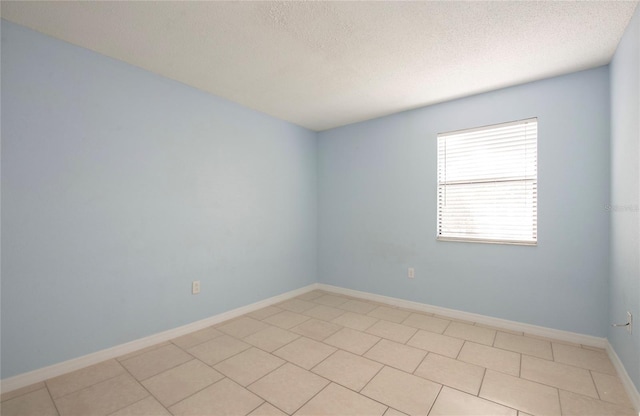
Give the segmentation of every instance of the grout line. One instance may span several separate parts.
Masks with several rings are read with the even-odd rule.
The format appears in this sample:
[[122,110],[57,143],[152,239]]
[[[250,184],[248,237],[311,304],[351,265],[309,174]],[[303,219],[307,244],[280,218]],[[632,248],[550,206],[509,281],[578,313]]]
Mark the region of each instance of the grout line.
[[440,387],[433,402],[431,404],[426,414],[428,416],[431,412],[433,409],[438,398],[444,387],[444,385],[439,383],[436,384],[440,384]]
[[[133,351],[127,354],[124,354],[120,356],[112,358],[120,363],[127,361],[131,359],[163,347],[167,345],[171,344],[171,340],[167,340],[159,343],[148,346],[149,347],[142,348],[136,351]],[[126,356],[127,358],[122,359]],[[68,372],[64,374],[69,374]],[[96,363],[95,365],[100,363]]]
[[335,349],[337,350],[333,352],[317,363],[309,369],[307,371],[311,372],[318,375],[323,376],[319,374],[318,374],[312,370],[314,369],[318,366],[326,361],[331,357],[335,355],[338,351],[344,351],[341,349]]
[[315,394],[306,401],[292,412],[291,414],[295,414],[298,411],[322,392],[323,391],[329,387],[333,382],[332,381],[325,378],[328,382],[328,384],[327,384]]
[[[218,330],[221,334],[205,340],[204,341],[200,341],[186,348],[179,345],[173,342],[176,338],[173,339],[169,341],[168,342],[184,351],[184,352],[189,353],[188,350],[189,349],[205,343],[213,340],[220,337],[221,336],[227,335],[227,334]],[[185,335],[189,335],[191,334],[187,334]],[[204,328],[207,329],[209,328]]]
[[[249,389],[249,385],[250,386],[256,383],[279,369],[284,366],[288,363],[292,363],[286,360],[282,359],[284,362],[277,367],[271,370],[262,376],[250,383],[246,386],[241,386],[245,389],[255,394],[257,394],[250,390]],[[228,378],[227,376],[222,373],[226,378]]]
[[480,385],[478,389],[478,394],[477,392],[476,397],[480,398],[480,393],[487,373],[488,368],[484,368],[484,370]]
[[521,378],[522,372],[522,367],[523,355],[518,353],[519,365],[518,377]]
[[368,358],[369,357],[364,357],[365,355],[366,354],[372,349],[385,338],[378,337],[379,339],[370,347],[364,352],[360,355],[360,356],[364,358]]
[[[381,371],[387,366],[383,364],[380,368],[364,385],[357,393],[363,394],[359,392],[361,392],[369,385],[372,380],[376,378]],[[367,396],[363,395],[363,396],[368,397],[370,396]]]
[[595,384],[595,380],[593,376],[593,370],[588,370],[589,373],[593,384],[597,395],[600,400],[603,400],[601,396],[598,388],[596,382]]
[[140,402],[149,398],[150,397],[157,401],[163,408],[168,411],[168,409],[162,405],[156,397],[150,394],[134,402],[114,411],[114,412],[109,413],[107,416],[109,416],[126,408],[130,406],[132,406]]
[[420,362],[416,367],[411,374],[415,375],[422,378],[422,377],[415,374],[415,373],[419,367],[423,364],[426,359],[431,353],[432,352],[427,352]]
[[234,381],[224,375],[225,374],[219,373],[223,375],[221,379],[214,382],[181,399],[167,407],[164,406],[156,397],[152,395],[170,414],[174,414],[170,411],[169,412],[169,407],[171,407],[175,406],[184,401],[190,398],[204,390],[216,384],[217,384],[226,379],[229,379],[230,381],[235,383]]
[[[58,416],[61,414],[55,401],[52,396],[51,392],[50,391],[45,381],[45,387],[44,387],[47,391],[47,393],[49,396],[51,400],[52,404],[53,404]],[[16,396],[19,397],[21,396]]]
[[[248,415],[249,415],[257,409],[266,403],[267,403],[264,399],[260,398],[264,401],[263,402],[259,404],[254,408],[247,412],[245,416]],[[260,396],[255,395],[258,397]]]
[[560,397],[560,390],[559,388],[555,388],[557,392],[558,401],[560,412],[561,415],[565,414],[564,413],[562,409],[562,403]]
[[[465,345],[468,341],[467,340],[463,340],[463,343],[459,350],[454,359],[459,360],[459,357]],[[461,359],[460,361],[462,361]]]
[[[122,366],[127,374],[141,387],[146,391],[147,391],[148,395],[141,399],[139,401],[143,400],[150,396],[154,398],[165,410],[170,413],[167,407],[164,406],[157,397],[152,394],[142,383],[142,382],[136,379],[133,375],[123,364]],[[111,413],[114,413],[125,408],[129,406],[130,405],[127,405]],[[133,404],[137,403],[138,401],[135,402],[135,403],[131,403]],[[162,373],[157,373],[160,374]]]
[[[123,375],[125,373],[120,373],[110,377],[106,378],[99,381],[83,387],[65,394],[56,398],[57,399],[61,399],[70,395],[92,387],[103,382],[105,382],[113,379]],[[49,390],[48,386],[46,383],[47,379],[45,382],[46,389]],[[128,373],[127,369],[122,366],[124,369],[126,373]],[[138,382],[136,378],[132,376],[135,381]],[[69,374],[71,373],[66,373]]]

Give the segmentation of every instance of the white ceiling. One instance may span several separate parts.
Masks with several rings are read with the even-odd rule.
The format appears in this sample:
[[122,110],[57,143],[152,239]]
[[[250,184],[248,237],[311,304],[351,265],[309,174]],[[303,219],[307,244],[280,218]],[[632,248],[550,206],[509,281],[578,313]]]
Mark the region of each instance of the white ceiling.
[[555,2],[328,2],[157,2],[153,1],[99,2],[23,2],[1,1],[2,18],[129,63],[277,117],[317,131],[490,90],[608,64],[637,4],[633,1]]

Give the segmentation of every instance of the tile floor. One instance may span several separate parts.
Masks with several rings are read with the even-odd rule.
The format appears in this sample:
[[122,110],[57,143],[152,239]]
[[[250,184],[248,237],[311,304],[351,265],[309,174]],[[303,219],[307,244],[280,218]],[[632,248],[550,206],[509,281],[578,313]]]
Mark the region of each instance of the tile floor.
[[3,395],[1,409],[2,416],[25,415],[119,415],[419,415],[629,415],[637,416],[604,350],[517,333],[314,290],[298,297],[194,333]]

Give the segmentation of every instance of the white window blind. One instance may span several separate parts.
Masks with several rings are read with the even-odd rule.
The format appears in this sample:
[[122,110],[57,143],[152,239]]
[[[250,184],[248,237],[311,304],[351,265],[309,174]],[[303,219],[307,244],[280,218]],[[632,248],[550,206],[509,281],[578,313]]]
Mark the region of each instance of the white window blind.
[[535,245],[537,241],[537,118],[472,129],[438,134],[438,239]]

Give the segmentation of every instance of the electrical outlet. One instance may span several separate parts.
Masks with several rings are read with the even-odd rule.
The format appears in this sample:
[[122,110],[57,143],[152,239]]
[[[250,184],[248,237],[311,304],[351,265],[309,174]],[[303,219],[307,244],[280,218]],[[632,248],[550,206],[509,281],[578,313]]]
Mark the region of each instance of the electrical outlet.
[[200,281],[193,281],[192,284],[192,294],[199,294],[200,292]]
[[412,279],[415,278],[415,269],[413,267],[409,267],[411,268],[408,268],[408,277]]
[[626,327],[628,333],[632,334],[633,322],[633,316],[630,311],[627,311],[627,320],[628,324]]

